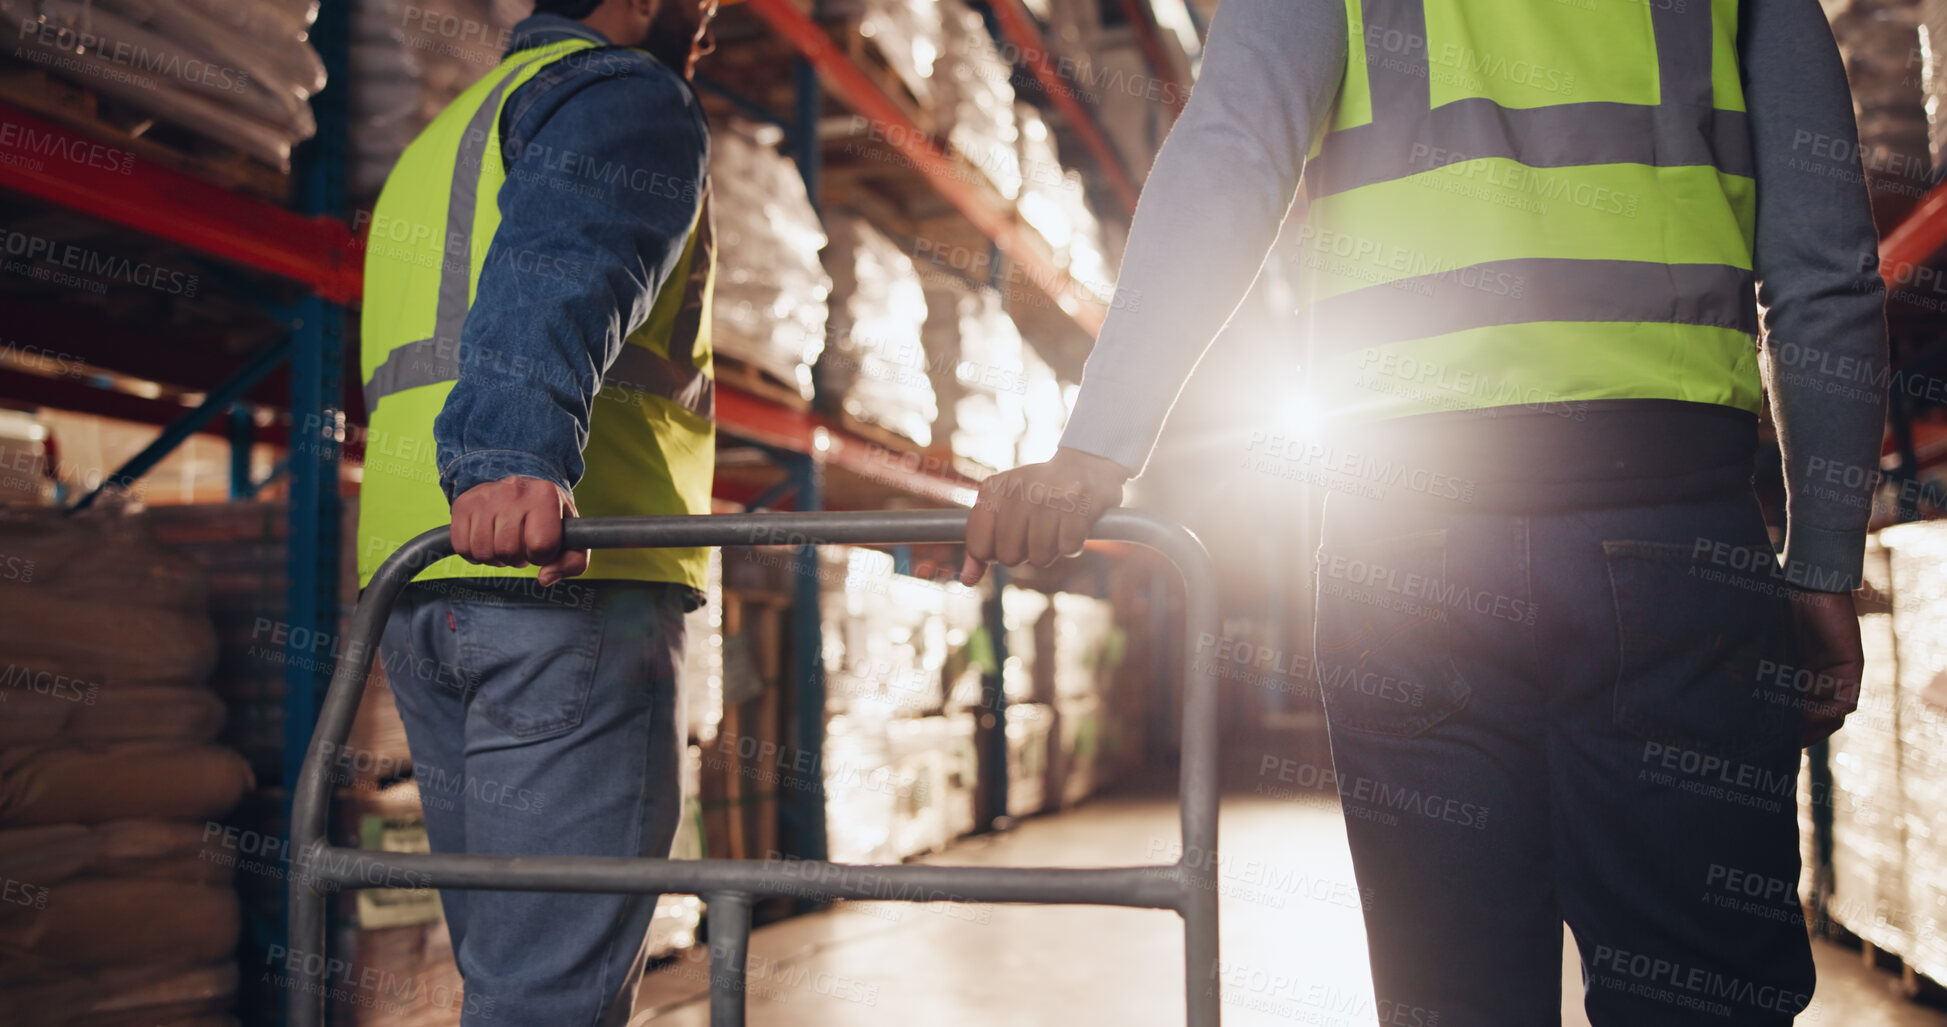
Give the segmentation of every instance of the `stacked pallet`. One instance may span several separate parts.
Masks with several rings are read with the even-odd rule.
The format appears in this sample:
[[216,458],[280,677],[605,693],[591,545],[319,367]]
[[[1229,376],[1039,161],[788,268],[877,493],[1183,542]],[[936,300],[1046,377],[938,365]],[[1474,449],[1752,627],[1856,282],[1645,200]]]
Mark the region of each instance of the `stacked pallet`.
[[1898,903],[1906,944],[1897,950],[1909,967],[1937,981],[1947,981],[1947,826],[1947,572],[1947,525],[1936,522],[1893,527],[1880,534],[1890,554],[1890,583],[1894,599],[1891,616],[1897,744],[1899,755],[1899,815],[1904,837],[1904,870]]
[[10,612],[0,620],[1,700],[6,712],[0,719],[0,1022],[44,1024],[227,1025],[239,982],[234,952],[241,924],[232,875],[253,865],[261,848],[224,831],[221,821],[252,783],[249,768],[234,751],[212,743],[224,722],[222,705],[205,687],[217,646],[204,606],[207,583],[197,567],[160,547],[139,519],[112,514],[66,519],[56,509],[0,507],[0,604]]
[[[1900,952],[1910,940],[1901,911],[1905,904],[1903,877],[1906,865],[1899,783],[1900,762],[1894,624],[1890,614],[1875,611],[1861,616],[1861,633],[1867,659],[1859,709],[1831,739],[1833,842],[1833,888],[1827,911],[1836,922],[1880,948]],[[1888,551],[1875,543],[1868,549],[1866,578],[1875,591],[1883,591],[1887,583]]]
[[938,849],[974,828],[974,787],[978,777],[969,702],[978,698],[976,669],[973,689],[963,688],[971,662],[966,653],[981,625],[979,594],[962,586],[896,574],[890,555],[867,549],[827,547],[819,552],[827,723],[823,766],[830,858],[845,863],[890,863]]
[[824,347],[831,279],[817,257],[828,242],[796,165],[776,149],[783,132],[773,126],[731,120],[711,125],[711,203],[718,248],[711,344],[717,354],[759,370],[803,401],[812,397],[812,371]]
[[1017,448],[1025,427],[1024,342],[997,291],[972,286],[952,275],[928,275],[924,284],[927,315],[923,328],[923,345],[926,353],[943,355],[929,362],[930,380],[938,400],[939,416],[934,425],[935,440],[947,442],[953,454],[995,471],[1012,467],[1017,461]]
[[815,367],[819,401],[848,422],[888,432],[924,447],[931,443],[938,410],[928,371],[929,365],[921,334],[928,313],[922,283],[910,255],[860,217],[842,213],[827,220],[830,242],[823,254],[834,288],[829,320],[829,342]]
[[938,7],[943,29],[944,50],[935,65],[936,133],[981,170],[1002,197],[1012,201],[1020,195],[1022,182],[1011,63],[1001,57],[981,15],[959,0],[939,0]]

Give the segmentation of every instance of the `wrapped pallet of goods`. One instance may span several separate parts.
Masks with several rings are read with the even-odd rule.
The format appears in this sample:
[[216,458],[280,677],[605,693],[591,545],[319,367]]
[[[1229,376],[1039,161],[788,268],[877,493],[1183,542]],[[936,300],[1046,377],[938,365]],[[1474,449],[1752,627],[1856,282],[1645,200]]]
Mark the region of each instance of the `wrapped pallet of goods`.
[[18,42],[12,55],[107,98],[286,172],[292,147],[317,130],[308,99],[325,85],[324,66],[305,35],[318,10],[316,0],[188,0],[158,4],[143,0],[0,0],[0,23]]
[[1107,784],[1109,775],[1110,717],[1114,698],[1108,688],[1121,655],[1120,633],[1114,622],[1114,610],[1106,600],[1068,593],[1058,593],[1049,598],[1054,612],[1052,658],[1053,714],[1048,791],[1049,803],[1064,807],[1078,803]]
[[[1892,596],[1891,631],[1895,651],[1888,654],[1897,668],[1895,711],[1899,745],[1901,800],[1898,813],[1904,826],[1905,892],[1893,908],[1900,913],[1907,945],[1897,951],[1911,968],[1937,981],[1947,980],[1947,524],[1935,521],[1889,527],[1878,535],[1889,553]],[[1872,663],[1878,653],[1868,648],[1868,688],[1875,684]]]
[[235,952],[241,921],[234,877],[249,860],[220,822],[253,783],[249,767],[235,751],[213,743],[224,723],[223,712],[206,688],[218,646],[205,608],[207,583],[199,568],[156,543],[141,519],[106,510],[71,518],[47,508],[0,507],[0,642],[0,695],[9,710],[0,733],[0,873],[10,901],[0,904],[0,1023],[127,1023],[170,1025],[226,1022],[239,985]]
[[1022,182],[1011,63],[1002,58],[981,15],[959,0],[939,0],[937,7],[942,22],[944,48],[934,67],[935,132],[946,139],[951,148],[973,163],[1004,198],[1012,201],[1020,195]]
[[1022,183],[1018,205],[1023,219],[1048,241],[1057,264],[1082,286],[1107,300],[1113,291],[1114,272],[1104,235],[1104,226],[1088,203],[1086,190],[1079,172],[1062,164],[1053,135],[1037,109],[1025,103],[1017,105],[1019,161]]
[[[777,150],[783,132],[775,126],[733,120],[712,126],[710,181],[712,214],[718,249],[711,343],[716,354],[751,366],[807,401],[813,396],[812,369],[824,347],[832,280],[817,256],[828,242],[796,164]],[[720,379],[729,371],[719,364]]]
[[828,324],[828,341],[815,370],[819,401],[853,423],[888,432],[925,448],[933,442],[932,426],[938,412],[921,335],[927,312],[923,287],[912,259],[889,239],[858,216],[839,214],[828,220],[830,243],[824,252],[824,261],[833,281],[833,297]]
[[943,436],[954,455],[995,471],[1013,467],[1020,438],[1025,428],[1024,403],[1026,387],[1023,365],[1023,340],[998,291],[971,286],[953,275],[928,275],[925,285],[927,314],[922,337],[939,409],[934,435]]
[[[1907,852],[1902,815],[1900,735],[1897,724],[1901,712],[1895,669],[1895,624],[1892,614],[1875,613],[1861,616],[1861,630],[1866,660],[1859,709],[1831,739],[1829,757],[1832,776],[1832,892],[1826,912],[1841,926],[1881,949],[1901,953],[1910,941],[1903,911],[1906,905]],[[1867,551],[1866,582],[1875,593],[1887,593],[1888,551],[1876,543]]]
[[937,0],[825,0],[818,10],[823,17],[851,22],[843,37],[871,46],[872,60],[865,63],[884,65],[922,109],[931,109],[934,103],[933,83],[936,63],[943,48],[941,12]]
[[867,549],[828,547],[820,550],[821,611],[828,713],[824,769],[831,858],[843,861],[895,861],[937,849],[972,828],[975,770],[965,762],[972,749],[973,718],[963,708],[940,714],[949,707],[947,685],[953,668],[964,671],[971,662],[964,653],[981,618],[978,593],[952,582],[934,582],[895,573],[890,555]]

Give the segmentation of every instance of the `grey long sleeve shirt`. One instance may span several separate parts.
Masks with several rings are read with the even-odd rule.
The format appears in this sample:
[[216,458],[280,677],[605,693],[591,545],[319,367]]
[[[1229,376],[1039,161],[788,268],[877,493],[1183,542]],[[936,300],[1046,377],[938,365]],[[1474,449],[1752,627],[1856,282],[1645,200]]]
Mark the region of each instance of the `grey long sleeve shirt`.
[[[1815,587],[1846,588],[1857,584],[1883,432],[1887,352],[1876,244],[1858,153],[1856,127],[1842,63],[1818,0],[1745,0],[1740,5],[1739,48],[1755,159],[1758,204],[1754,261],[1763,308],[1772,410],[1783,451],[1788,494],[1787,573]],[[1117,290],[1142,302],[1114,304],[1092,352],[1062,446],[1110,458],[1135,472],[1142,468],[1187,377],[1251,286],[1296,195],[1309,147],[1330,113],[1346,64],[1347,30],[1342,0],[1227,0],[1213,22],[1197,91],[1156,159],[1135,218]]]

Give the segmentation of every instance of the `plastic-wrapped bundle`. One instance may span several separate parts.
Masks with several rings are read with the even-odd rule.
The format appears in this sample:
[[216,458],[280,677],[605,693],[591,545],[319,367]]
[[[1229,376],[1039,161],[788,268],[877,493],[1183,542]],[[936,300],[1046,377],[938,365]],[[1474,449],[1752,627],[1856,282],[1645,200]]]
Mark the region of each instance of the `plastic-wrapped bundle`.
[[1114,657],[1115,638],[1114,609],[1108,601],[1078,594],[1058,593],[1051,598],[1055,611],[1053,681],[1055,695],[1062,697],[1098,695],[1107,679],[1106,672]]
[[1052,696],[1052,660],[1040,658],[1043,651],[1052,646],[1052,629],[1045,621],[1050,605],[1049,597],[1041,592],[1006,585],[1002,595],[1002,613],[1007,657],[1002,669],[1003,691],[1008,701],[1016,703],[1030,702]]
[[[15,56],[82,83],[93,90],[243,152],[280,169],[288,169],[291,146],[316,132],[308,98],[324,86],[323,65],[302,34],[315,12],[315,3],[250,4],[244,0],[198,0],[194,3],[165,3],[148,0],[0,0],[0,23],[16,32]],[[259,6],[273,8],[269,14],[252,13]]]
[[828,712],[850,712],[882,717],[911,717],[938,711],[945,701],[945,677],[950,655],[967,641],[964,627],[956,634],[955,626],[979,622],[979,593],[954,583],[940,583],[893,573],[892,557],[874,550],[827,547],[821,550],[821,603]]
[[[1947,831],[1947,523],[1927,522],[1892,527],[1879,534],[1889,551],[1893,601],[1890,632],[1896,647],[1898,729],[1903,822],[1905,829],[1905,894],[1899,898],[1907,930],[1907,947],[1898,950],[1909,965],[1936,980],[1947,979]],[[1868,647],[1869,688],[1879,676],[1871,666],[1878,653]]]
[[941,14],[936,0],[827,0],[821,11],[827,17],[858,20],[858,35],[871,41],[888,66],[923,106],[933,103],[932,82],[935,66],[943,47]]
[[936,65],[936,131],[945,136],[951,146],[982,170],[1006,199],[1015,199],[1020,193],[1021,181],[1011,63],[1002,58],[981,16],[959,0],[939,0],[939,12],[943,23],[945,48]]
[[829,403],[857,420],[892,431],[925,446],[932,442],[932,424],[937,416],[936,398],[927,374],[927,360],[920,334],[928,313],[920,278],[911,258],[861,218],[840,214],[828,224],[831,242],[823,254],[838,302],[831,304],[828,328],[830,339],[816,367],[817,391]]
[[892,842],[899,782],[883,720],[842,715],[828,719],[823,762],[825,784],[828,858],[837,863],[885,863],[899,860]]
[[713,302],[713,348],[718,352],[742,360],[797,388],[806,399],[812,398],[812,370],[823,348],[832,283],[817,255],[828,241],[795,164],[775,149],[783,133],[773,126],[734,121],[712,127],[711,183],[714,224],[718,245],[718,273]]
[[[1833,838],[1833,893],[1828,910],[1833,919],[1857,935],[1888,951],[1904,952],[1908,941],[1905,884],[1907,855],[1903,836],[1898,719],[1900,710],[1894,673],[1894,625],[1888,613],[1862,615],[1861,630],[1866,659],[1859,709],[1831,739]],[[1876,545],[1869,548],[1866,574],[1869,585],[1883,593],[1887,579],[1886,550]]]
[[1048,757],[1054,724],[1052,707],[1041,703],[1017,703],[1007,706],[1008,787],[1006,812],[1013,817],[1032,815],[1049,807],[1051,798],[1047,792]]
[[925,290],[928,313],[922,336],[940,412],[935,432],[947,436],[953,453],[999,471],[1014,465],[1017,446],[1025,426],[1022,339],[998,292],[972,287],[949,275],[929,276]]
[[1107,298],[1113,288],[1113,275],[1100,222],[1087,203],[1086,192],[1079,173],[1062,165],[1050,130],[1032,105],[1017,104],[1022,187],[1018,206],[1022,217],[1050,243],[1057,264],[1085,287]]
[[354,196],[375,196],[406,145],[422,131],[451,101],[500,62],[515,24],[531,12],[532,4],[524,0],[361,0],[353,5],[350,112],[353,156],[349,187]]

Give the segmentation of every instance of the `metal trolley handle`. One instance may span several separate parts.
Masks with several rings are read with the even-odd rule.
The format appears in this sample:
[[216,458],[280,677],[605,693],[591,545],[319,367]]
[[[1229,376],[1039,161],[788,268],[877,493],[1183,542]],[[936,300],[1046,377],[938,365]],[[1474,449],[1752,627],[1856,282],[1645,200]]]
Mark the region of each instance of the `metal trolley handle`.
[[[961,867],[926,865],[853,866],[809,861],[779,865],[754,861],[466,854],[386,853],[333,847],[326,844],[331,755],[343,749],[386,621],[398,595],[420,569],[452,553],[447,528],[418,535],[384,562],[357,604],[293,797],[289,920],[287,1021],[293,1027],[320,1027],[327,993],[326,902],[333,890],[393,886],[402,879],[424,888],[697,895],[707,901],[711,920],[711,1027],[743,1025],[751,900],[756,897],[937,901],[1101,905],[1174,910],[1184,919],[1186,1022],[1191,1027],[1218,1027],[1218,907],[1215,877],[1218,815],[1217,712],[1214,666],[1185,644],[1179,797],[1183,852],[1175,864],[1104,868]],[[960,541],[965,536],[966,509],[592,518],[568,522],[563,536],[570,548],[647,548],[752,545],[898,544]],[[1185,582],[1187,641],[1216,636],[1218,618],[1214,575],[1202,544],[1185,529],[1144,513],[1117,509],[1102,516],[1092,537],[1141,544],[1170,558]]]

